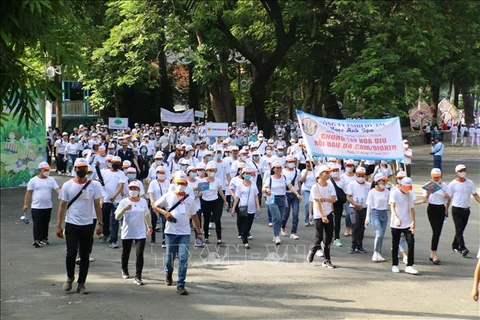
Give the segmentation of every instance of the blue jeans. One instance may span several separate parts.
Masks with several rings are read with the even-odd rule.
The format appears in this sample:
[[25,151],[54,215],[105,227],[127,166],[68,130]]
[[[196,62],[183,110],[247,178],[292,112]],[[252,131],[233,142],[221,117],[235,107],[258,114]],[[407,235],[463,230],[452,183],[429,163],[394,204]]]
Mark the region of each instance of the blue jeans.
[[381,252],[382,248],[383,241],[384,235],[386,231],[388,220],[388,214],[386,210],[380,210],[372,209],[372,220],[371,222],[374,228],[375,233],[374,246],[374,251],[377,252]]
[[346,226],[347,228],[351,228],[352,226],[350,214],[350,208],[349,206],[350,204],[347,200],[344,205],[345,213],[345,220]]
[[433,156],[433,168],[437,168],[441,170],[442,168],[442,156]]
[[71,172],[73,168],[76,158],[77,160],[77,155],[75,154],[67,154],[68,171],[69,172]]
[[304,222],[306,223],[310,222],[309,213],[309,203],[310,191],[308,191],[304,190],[303,192],[302,190],[302,196],[304,203],[304,207],[305,217]]
[[269,205],[268,207],[272,215],[273,231],[274,237],[279,236],[282,222],[282,217],[284,216],[286,209],[286,197],[284,196],[274,196],[274,203]]
[[292,208],[292,224],[291,233],[297,233],[297,230],[299,218],[299,200],[295,194],[293,193],[288,193],[286,194],[287,198],[287,206],[282,218],[282,228],[285,228],[290,215],[290,208]]
[[173,263],[177,255],[179,260],[179,265],[177,282],[177,286],[181,286],[185,285],[185,282],[188,265],[189,247],[190,239],[190,235],[165,234],[166,245],[166,249],[165,272],[170,275],[173,273]]
[[117,207],[117,204],[112,204],[111,206],[110,219],[110,240],[109,242],[110,244],[115,243],[118,241],[119,221],[120,220],[116,220],[115,215],[115,211]]

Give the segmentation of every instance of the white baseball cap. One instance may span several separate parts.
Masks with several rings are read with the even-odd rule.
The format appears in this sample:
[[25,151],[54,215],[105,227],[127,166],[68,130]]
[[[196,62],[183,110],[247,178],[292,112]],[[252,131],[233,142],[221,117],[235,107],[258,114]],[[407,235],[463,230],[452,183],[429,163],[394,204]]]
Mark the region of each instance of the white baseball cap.
[[39,163],[37,167],[37,169],[41,169],[50,170],[50,166],[49,165],[46,161],[43,161]]
[[376,182],[380,180],[388,181],[386,180],[388,180],[387,176],[386,176],[382,173],[377,173],[374,177],[374,181]]
[[433,168],[431,171],[430,175],[433,177],[441,177],[442,173],[440,169],[438,168]]
[[463,164],[458,164],[455,168],[455,172],[459,172],[461,170],[467,169],[465,165]]
[[138,188],[140,190],[141,188],[140,181],[136,180],[134,180],[130,182],[128,186],[129,189],[133,187],[134,188]]

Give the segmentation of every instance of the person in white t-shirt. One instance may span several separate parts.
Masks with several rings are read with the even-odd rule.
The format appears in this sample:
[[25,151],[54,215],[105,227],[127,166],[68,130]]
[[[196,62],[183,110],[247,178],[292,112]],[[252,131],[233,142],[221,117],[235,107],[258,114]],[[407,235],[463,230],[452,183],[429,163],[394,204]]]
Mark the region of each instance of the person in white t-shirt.
[[[290,214],[290,209],[292,212],[292,224],[290,238],[296,240],[298,240],[297,230],[299,218],[299,209],[300,203],[299,199],[295,196],[294,192],[287,191],[286,195],[287,199],[287,205],[285,213],[282,218],[282,222],[281,235],[285,237],[287,236],[286,227]],[[296,168],[297,161],[294,156],[290,155],[286,157],[286,167],[282,170],[282,174],[286,177],[288,182],[293,185],[298,194],[301,192],[299,183],[301,175],[300,169]]]
[[[354,181],[356,179],[355,166],[354,160],[350,159],[349,159],[345,161],[345,172],[341,175],[341,179],[343,182],[343,190],[346,191],[346,188],[350,182]],[[351,236],[352,232],[351,228],[352,226],[350,214],[350,204],[347,200],[344,205],[345,215],[345,230],[344,235],[347,236]]]
[[457,125],[453,125],[450,130],[451,130],[451,144],[454,146],[456,146],[457,141],[458,137],[458,127]]
[[409,144],[408,140],[403,140],[403,149],[404,157],[400,162],[398,170],[399,171],[401,170],[406,172],[407,176],[407,177],[411,177],[411,170],[412,156],[413,152],[411,148],[409,148]]
[[478,147],[480,147],[480,125],[477,125],[477,127],[475,131],[476,139],[477,148]]
[[54,191],[58,194],[60,194],[60,189],[55,179],[49,176],[50,174],[50,167],[47,162],[44,161],[39,163],[37,168],[39,171],[38,175],[30,179],[27,185],[27,188],[24,199],[23,212],[27,212],[29,203],[31,200],[31,213],[33,224],[33,236],[34,240],[32,244],[34,247],[38,248],[49,244],[48,231],[52,208],[52,191]]
[[439,168],[433,168],[431,171],[431,182],[440,187],[437,191],[433,186],[428,190],[423,190],[423,203],[428,203],[427,212],[428,217],[432,230],[430,261],[434,264],[437,265],[441,263],[438,258],[437,251],[439,241],[445,218],[448,217],[448,210],[451,199],[447,192],[448,185],[445,182],[441,181],[442,173]]
[[[98,221],[102,221],[102,215],[100,203],[103,193],[100,187],[100,184],[92,183],[86,177],[88,170],[88,162],[82,158],[78,158],[74,165],[76,173],[76,177],[66,182],[62,187],[59,197],[59,204],[56,231],[57,237],[62,238],[65,236],[67,249],[66,252],[66,259],[67,279],[63,285],[63,291],[71,291],[75,273],[75,260],[78,252],[81,260],[80,261],[77,292],[83,294],[87,294],[85,283],[90,262],[89,257],[94,229],[92,221],[95,215]],[[98,227],[96,233],[98,235],[103,233],[103,222],[98,222]],[[62,223],[65,216],[65,234],[62,228]]]
[[365,222],[365,227],[371,222],[374,228],[375,233],[374,248],[374,252],[372,258],[372,262],[382,262],[387,260],[381,255],[384,235],[386,231],[388,220],[389,196],[390,192],[386,187],[387,177],[381,173],[377,173],[374,177],[374,181],[375,187],[371,189],[368,193],[366,201],[367,209],[367,216]]
[[[150,202],[152,205],[165,194],[168,192],[170,185],[170,181],[167,177],[165,168],[158,166],[156,170],[156,179],[153,179],[150,183],[147,192],[149,196]],[[163,215],[158,215],[154,212],[152,207],[151,214],[151,223],[153,227],[153,231],[151,235],[151,244],[156,244],[156,228],[159,217],[162,225],[162,247],[166,247],[165,242],[165,230],[166,222]]]
[[466,248],[463,234],[468,222],[470,211],[470,196],[473,196],[476,201],[480,204],[480,197],[472,180],[466,178],[467,174],[467,166],[460,164],[455,167],[455,171],[457,176],[448,186],[447,193],[451,196],[452,217],[455,227],[455,235],[452,244],[452,252],[463,255],[465,258],[470,251]]
[[147,201],[141,197],[140,190],[142,186],[141,182],[137,180],[132,180],[128,186],[128,197],[121,200],[115,211],[115,218],[118,220],[123,219],[121,230],[122,248],[121,262],[122,268],[122,279],[129,279],[130,275],[128,269],[128,262],[133,241],[135,241],[136,253],[136,269],[134,281],[137,285],[143,285],[142,277],[142,273],[144,262],[144,251],[147,234],[152,234],[152,226]]
[[[241,174],[242,180],[240,184],[235,188],[234,201],[231,214],[233,216],[237,215],[237,219],[241,227],[241,236],[245,249],[251,249],[248,240],[249,234],[255,217],[255,213],[260,212],[260,205],[258,197],[258,190],[256,185],[253,181],[254,171],[249,168],[243,168]],[[241,207],[247,209],[243,212],[247,215],[243,215],[239,212]]]
[[413,188],[413,182],[411,178],[405,176],[400,183],[400,187],[392,190],[389,201],[391,212],[391,223],[390,223],[392,238],[392,272],[396,273],[400,272],[398,265],[398,251],[401,234],[404,234],[408,247],[408,260],[405,272],[414,275],[418,274],[418,271],[413,267],[414,261],[414,249],[415,213],[414,206],[415,196],[412,190]]
[[188,183],[186,173],[180,172],[175,174],[173,178],[174,188],[156,201],[153,207],[156,212],[163,215],[167,221],[165,232],[166,246],[166,257],[165,262],[166,282],[167,286],[171,286],[173,282],[172,276],[174,259],[178,256],[179,262],[177,285],[177,293],[181,295],[189,294],[185,288],[185,281],[187,272],[190,238],[191,229],[189,221],[191,219],[196,230],[201,236],[201,229],[198,220],[197,215],[190,215],[187,207],[192,205],[195,200],[185,192]]
[[310,196],[311,188],[315,183],[316,179],[314,171],[314,163],[310,160],[306,160],[306,168],[301,171],[300,178],[302,198],[304,199],[304,215],[305,215],[304,219],[305,227],[313,226],[313,221],[310,220],[309,205],[310,204],[309,200]]
[[330,175],[330,169],[325,165],[321,165],[317,172],[318,181],[311,188],[309,200],[313,203],[313,218],[315,222],[315,228],[316,230],[314,243],[311,247],[306,259],[309,263],[313,262],[314,257],[317,251],[321,250],[321,243],[323,240],[324,246],[324,261],[322,265],[323,266],[330,269],[336,268],[331,262],[330,250],[333,237],[334,222],[333,209],[333,205],[337,200],[335,188],[332,183],[329,183]]
[[71,135],[69,139],[69,141],[66,145],[65,149],[65,153],[64,157],[67,159],[68,167],[67,169],[69,174],[73,170],[73,165],[78,155],[79,150],[79,146],[76,140],[75,136]]

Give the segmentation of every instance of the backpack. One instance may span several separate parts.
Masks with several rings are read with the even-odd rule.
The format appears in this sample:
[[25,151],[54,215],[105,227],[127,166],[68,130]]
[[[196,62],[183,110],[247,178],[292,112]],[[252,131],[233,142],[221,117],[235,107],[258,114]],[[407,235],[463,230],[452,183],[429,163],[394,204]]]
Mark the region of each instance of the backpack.
[[333,178],[330,178],[331,181],[335,188],[337,199],[338,200],[334,203],[337,204],[342,204],[346,203],[347,199],[346,195],[342,188],[339,187],[336,183]]

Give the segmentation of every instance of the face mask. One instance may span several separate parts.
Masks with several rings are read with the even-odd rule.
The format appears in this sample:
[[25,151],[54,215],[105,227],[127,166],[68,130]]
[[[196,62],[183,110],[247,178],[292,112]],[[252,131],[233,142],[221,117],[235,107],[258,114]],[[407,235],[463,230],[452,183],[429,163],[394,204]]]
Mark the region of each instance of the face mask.
[[246,156],[242,156],[240,157],[242,161],[246,161],[247,159],[247,157]]
[[165,174],[158,174],[156,175],[157,179],[162,180],[166,179],[165,178]]
[[258,156],[254,156],[253,159],[255,161],[259,161],[259,157]]
[[115,163],[112,164],[112,169],[115,170],[119,170],[121,168],[121,164]]
[[269,150],[267,151],[266,152],[267,155],[271,155],[274,153],[270,150]]
[[278,154],[279,156],[283,156],[284,152],[282,151],[278,151]]
[[142,149],[139,151],[143,154],[146,154],[147,152],[147,150],[146,149]]
[[408,144],[403,144],[403,146],[406,150],[409,146]]
[[208,177],[215,177],[215,172],[208,172]]
[[382,190],[383,190],[387,187],[383,184],[379,184],[378,187]]
[[244,177],[244,179],[248,181],[252,178],[251,174],[245,174]]
[[295,163],[291,162],[289,162],[288,164],[287,162],[287,167],[293,169],[295,167]]
[[183,193],[185,190],[186,186],[182,185],[175,185],[175,192],[179,193]]
[[94,159],[94,157],[90,157],[88,162],[90,163],[88,164],[92,164]]
[[340,172],[338,171],[334,171],[336,172],[332,172],[331,175],[333,178],[339,178],[340,176]]
[[212,157],[210,156],[208,156],[207,159],[207,161],[212,161]]
[[127,174],[128,179],[130,180],[134,180],[136,178],[136,174]]
[[351,167],[346,167],[346,172],[350,173],[353,172],[353,168]]
[[467,172],[458,172],[458,177],[462,178],[466,178],[467,174]]
[[110,150],[109,149],[108,154],[113,155],[114,154],[114,150]]
[[112,168],[112,163],[110,162],[105,163],[107,164],[107,168]]
[[196,178],[197,174],[196,172],[190,172],[189,175],[191,178]]
[[357,180],[358,183],[363,184],[365,182],[365,178],[363,177],[358,177]]
[[139,191],[137,190],[129,190],[129,196],[133,198],[135,198],[139,196]]
[[45,177],[49,177],[50,173],[50,171],[45,171],[41,173],[43,174],[42,175]]
[[161,166],[162,165],[162,161],[160,160],[155,160],[155,161],[156,166]]
[[216,154],[216,159],[218,160],[222,159],[222,154]]
[[313,161],[316,162],[317,162],[319,158],[317,157],[319,156],[313,156]]
[[76,173],[79,178],[84,178],[86,176],[87,172],[86,170],[77,170]]
[[154,136],[152,136],[148,137],[152,140],[154,139]]

